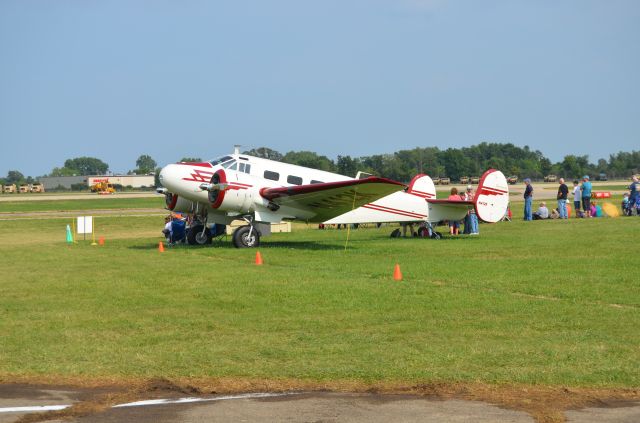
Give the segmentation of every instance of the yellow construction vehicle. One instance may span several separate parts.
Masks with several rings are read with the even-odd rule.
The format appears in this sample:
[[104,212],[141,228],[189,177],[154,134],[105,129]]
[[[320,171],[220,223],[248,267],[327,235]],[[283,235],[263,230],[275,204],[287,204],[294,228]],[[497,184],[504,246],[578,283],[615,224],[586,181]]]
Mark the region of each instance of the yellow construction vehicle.
[[108,178],[103,180],[94,180],[94,184],[90,186],[90,190],[99,194],[111,194],[115,193],[115,189],[112,184],[108,182]]

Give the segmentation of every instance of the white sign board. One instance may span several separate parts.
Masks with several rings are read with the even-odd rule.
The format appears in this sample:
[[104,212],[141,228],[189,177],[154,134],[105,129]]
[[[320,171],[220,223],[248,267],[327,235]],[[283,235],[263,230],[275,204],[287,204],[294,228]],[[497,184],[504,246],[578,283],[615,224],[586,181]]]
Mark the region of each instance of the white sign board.
[[91,216],[78,216],[77,219],[77,233],[80,234],[88,234],[93,233],[93,217]]

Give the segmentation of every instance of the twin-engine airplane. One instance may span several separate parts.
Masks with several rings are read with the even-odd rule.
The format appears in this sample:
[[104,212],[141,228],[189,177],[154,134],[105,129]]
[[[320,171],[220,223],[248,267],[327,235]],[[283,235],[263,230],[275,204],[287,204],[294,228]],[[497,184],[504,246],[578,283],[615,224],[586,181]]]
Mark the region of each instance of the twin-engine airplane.
[[165,194],[167,209],[177,212],[188,213],[192,221],[186,238],[190,244],[210,244],[213,235],[208,227],[213,223],[226,226],[235,220],[242,219],[248,224],[234,230],[232,240],[235,247],[255,247],[259,245],[261,233],[259,223],[278,223],[284,220],[301,220],[309,222],[322,222],[403,189],[405,185],[392,180],[376,177],[358,179],[332,173],[240,154],[237,145],[234,153],[209,162],[195,163],[180,163],[167,165],[161,170],[159,178],[163,187],[157,191]]
[[425,175],[417,175],[407,187],[396,181],[372,176],[361,179],[241,154],[237,145],[234,153],[209,162],[169,164],[161,170],[160,180],[163,187],[157,190],[165,195],[167,208],[172,211],[190,214],[191,225],[186,237],[190,244],[209,244],[213,235],[210,224],[227,225],[240,218],[248,224],[235,229],[232,239],[236,247],[255,247],[259,245],[261,232],[259,223],[278,223],[284,220],[302,220],[308,222],[343,223],[390,222],[425,222],[429,224],[443,220],[461,220],[470,208],[475,208],[480,219],[489,222],[496,222],[504,216],[508,202],[508,189],[505,176],[497,170],[489,170],[482,176],[474,201],[436,200],[435,187],[431,178]]

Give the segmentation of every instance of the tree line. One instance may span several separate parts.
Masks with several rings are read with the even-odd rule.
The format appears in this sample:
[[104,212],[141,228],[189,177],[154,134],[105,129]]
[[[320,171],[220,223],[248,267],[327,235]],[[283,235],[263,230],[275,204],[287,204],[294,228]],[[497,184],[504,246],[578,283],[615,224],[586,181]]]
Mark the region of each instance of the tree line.
[[[523,178],[541,179],[548,174],[553,174],[570,179],[578,178],[586,174],[595,176],[603,172],[610,178],[628,178],[633,174],[640,174],[640,151],[622,152],[610,155],[608,160],[600,159],[595,163],[589,162],[588,156],[566,155],[561,162],[553,163],[538,150],[531,150],[528,146],[519,147],[509,143],[488,143],[484,142],[470,147],[441,149],[437,147],[418,147],[408,150],[401,150],[394,153],[355,157],[340,155],[334,160],[324,155],[309,151],[291,151],[284,154],[267,147],[254,148],[243,153],[249,155],[351,176],[360,171],[404,182],[410,181],[416,174],[425,173],[433,177],[448,177],[455,181],[464,176],[479,176],[489,168],[499,169],[508,176],[514,175]],[[54,168],[47,176],[102,175],[108,173],[109,165],[98,158],[88,157],[79,157],[66,160],[63,166]],[[129,171],[129,174],[144,174],[159,173],[159,169],[155,160],[150,155],[140,155],[136,161],[136,168]],[[0,178],[0,183],[7,184],[33,183],[37,178],[26,176],[16,170],[10,170],[5,178]],[[178,161],[191,162],[202,161],[197,157],[184,157]]]
[[519,147],[509,143],[483,143],[469,147],[441,149],[434,147],[419,147],[409,150],[401,150],[394,153],[357,157],[339,155],[335,161],[325,156],[309,151],[294,151],[283,154],[265,147],[245,151],[245,154],[338,173],[354,177],[358,170],[404,182],[410,181],[416,174],[425,173],[433,177],[447,177],[457,181],[463,176],[479,176],[489,168],[499,169],[508,176],[514,175],[520,178],[542,179],[545,175],[553,174],[570,179],[579,178],[586,174],[594,176],[604,172],[609,178],[628,178],[633,174],[640,173],[640,151],[621,152],[609,156],[609,160],[600,159],[595,163],[590,163],[587,155],[567,155],[561,162],[553,163],[538,150],[531,150],[528,146]]

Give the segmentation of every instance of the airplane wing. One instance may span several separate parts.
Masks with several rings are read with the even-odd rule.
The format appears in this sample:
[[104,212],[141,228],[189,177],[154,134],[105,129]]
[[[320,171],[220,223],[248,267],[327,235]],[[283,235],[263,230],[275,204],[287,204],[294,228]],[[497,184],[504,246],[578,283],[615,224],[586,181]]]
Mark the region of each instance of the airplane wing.
[[316,222],[321,222],[347,212],[404,188],[403,184],[392,180],[376,177],[368,177],[368,178],[326,183],[284,187],[264,188],[260,191],[261,196],[277,205],[302,211],[304,215],[309,216],[306,220]]

